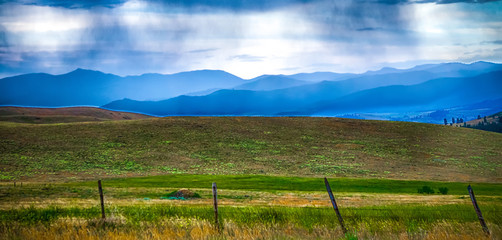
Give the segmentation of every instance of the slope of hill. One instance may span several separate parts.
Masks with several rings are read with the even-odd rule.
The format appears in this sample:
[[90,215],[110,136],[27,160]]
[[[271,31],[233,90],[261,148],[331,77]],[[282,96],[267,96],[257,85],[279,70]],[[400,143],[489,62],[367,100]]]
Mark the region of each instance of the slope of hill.
[[81,122],[115,120],[133,120],[151,118],[151,116],[134,113],[110,111],[98,108],[88,107],[49,108],[38,108],[16,107],[0,107],[0,121],[26,123],[56,123]]
[[48,180],[52,179],[112,177],[181,173],[208,174],[254,174],[329,177],[353,177],[455,181],[502,182],[500,174],[502,170],[502,134],[457,127],[405,122],[370,121],[330,118],[314,118],[210,117],[172,117],[125,121],[111,121],[64,124],[32,124],[0,122],[0,179]]
[[284,109],[295,109],[294,103],[290,101],[282,96],[277,96],[270,92],[253,91],[245,90],[220,90],[206,96],[181,96],[162,101],[137,101],[129,99],[125,99],[112,102],[101,107],[106,109],[137,112],[161,116],[197,116],[240,115],[247,115],[251,116],[256,115],[272,115],[276,114],[278,104]]

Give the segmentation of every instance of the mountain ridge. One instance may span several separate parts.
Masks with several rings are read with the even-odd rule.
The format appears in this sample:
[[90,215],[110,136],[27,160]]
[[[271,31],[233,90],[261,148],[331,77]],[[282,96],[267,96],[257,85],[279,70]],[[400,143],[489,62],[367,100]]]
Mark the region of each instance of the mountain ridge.
[[[272,116],[276,115],[309,116],[337,108],[341,110],[332,112],[336,114],[344,114],[359,110],[392,109],[406,108],[416,110],[429,110],[435,107],[440,109],[454,106],[458,104],[467,104],[502,97],[502,93],[496,90],[502,89],[502,82],[498,81],[502,76],[502,70],[472,77],[448,78],[440,78],[409,86],[401,85],[384,86],[362,90],[347,94],[322,94],[329,87],[318,87],[319,84],[329,85],[338,84],[341,82],[322,82],[316,85],[309,85],[292,88],[269,91],[229,90],[220,90],[205,96],[192,97],[188,96],[182,96],[166,100],[153,102],[144,102],[131,100],[124,102],[123,100],[115,101],[103,106],[110,109],[123,110],[169,116],[176,115],[247,115]],[[310,87],[312,91],[304,97],[312,102],[302,102],[302,95],[297,91],[302,91]],[[392,93],[402,93],[393,97]],[[474,87],[479,84],[478,88]],[[317,100],[314,96],[318,96]]]
[[[404,100],[407,96],[400,98],[389,98],[393,94],[400,94],[410,88],[395,86],[411,86],[421,84],[436,79],[456,78],[465,79],[495,71],[502,71],[502,64],[486,62],[475,62],[470,64],[458,63],[425,64],[406,69],[386,68],[359,74],[323,72],[303,73],[288,75],[264,75],[248,80],[243,79],[222,70],[198,70],[169,74],[148,73],[124,77],[98,71],[79,68],[65,74],[55,75],[40,73],[27,74],[0,79],[0,105],[53,107],[74,106],[101,106],[115,110],[124,110],[159,115],[169,114],[196,115],[297,115],[307,116],[331,112],[328,117],[335,113],[334,109],[346,109],[339,114],[363,114],[370,108],[362,106],[374,106],[373,110],[386,108],[377,108],[375,104],[388,98],[387,104],[395,107],[387,109],[398,113],[407,110],[434,111],[450,107],[456,101],[468,104],[501,97],[495,94],[483,98],[483,93],[471,99],[448,96],[439,104],[427,106],[423,104],[415,108],[410,100]],[[431,84],[428,88],[424,87],[421,94],[437,94],[437,88],[449,88],[449,85]],[[458,88],[467,96],[474,96],[465,89],[470,88],[475,91],[476,87],[470,83]],[[499,85],[495,84],[492,89],[500,89]],[[365,96],[364,91],[374,92]],[[390,87],[382,91],[381,87]],[[454,91],[446,94],[455,95]],[[397,108],[400,103],[403,109]],[[482,91],[491,90],[486,88]]]
[[0,98],[0,105],[18,105],[48,107],[80,105],[91,106],[100,106],[115,100],[125,98],[132,98],[141,100],[152,99],[165,99],[192,92],[206,90],[208,86],[216,86],[222,88],[232,87],[245,83],[241,78],[221,70],[200,70],[167,75],[159,74],[151,74],[121,77],[117,75],[79,68],[65,74],[55,75],[41,73],[21,75],[0,79],[0,88],[3,94]]

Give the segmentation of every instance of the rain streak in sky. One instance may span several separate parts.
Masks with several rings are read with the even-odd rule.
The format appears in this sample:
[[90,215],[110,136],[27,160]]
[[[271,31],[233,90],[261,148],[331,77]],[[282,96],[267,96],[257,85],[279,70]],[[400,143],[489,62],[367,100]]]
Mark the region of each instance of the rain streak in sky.
[[161,73],[170,73],[200,69],[220,69],[244,78],[251,78],[263,74],[288,74],[302,72],[328,71],[337,72],[362,72],[387,66],[401,68],[427,63],[449,62],[502,61],[502,2],[477,0],[366,0],[329,1],[321,0],[259,0],[225,1],[216,0],[162,1],[155,0],[143,1],[131,0],[93,1],[19,0],[20,1],[0,1],[0,77],[33,72],[44,72],[58,74],[68,72],[76,68],[87,68],[120,75],[135,75],[152,72]]

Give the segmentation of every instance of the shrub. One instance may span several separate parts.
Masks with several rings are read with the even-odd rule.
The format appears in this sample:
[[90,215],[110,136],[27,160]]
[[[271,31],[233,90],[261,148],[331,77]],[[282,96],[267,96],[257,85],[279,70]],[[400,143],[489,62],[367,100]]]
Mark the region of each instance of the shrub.
[[434,190],[431,187],[427,186],[423,186],[423,187],[418,189],[418,193],[427,194],[434,194]]
[[444,195],[446,195],[448,193],[449,189],[446,187],[440,187],[439,190],[440,193]]
[[174,191],[166,195],[161,197],[161,199],[179,199],[183,200],[197,198],[201,198],[201,196],[199,194],[187,189],[179,189],[181,190]]

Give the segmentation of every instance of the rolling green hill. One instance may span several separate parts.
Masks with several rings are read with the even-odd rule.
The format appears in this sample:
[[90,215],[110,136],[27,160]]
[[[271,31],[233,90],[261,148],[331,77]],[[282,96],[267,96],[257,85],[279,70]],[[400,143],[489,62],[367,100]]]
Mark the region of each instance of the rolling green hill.
[[0,176],[1,180],[52,181],[105,178],[109,177],[159,175],[178,173],[201,174],[257,174],[261,175],[351,177],[427,180],[470,182],[502,182],[502,134],[465,128],[417,123],[326,118],[205,117],[170,117],[138,120],[47,124],[35,124],[0,122]]

